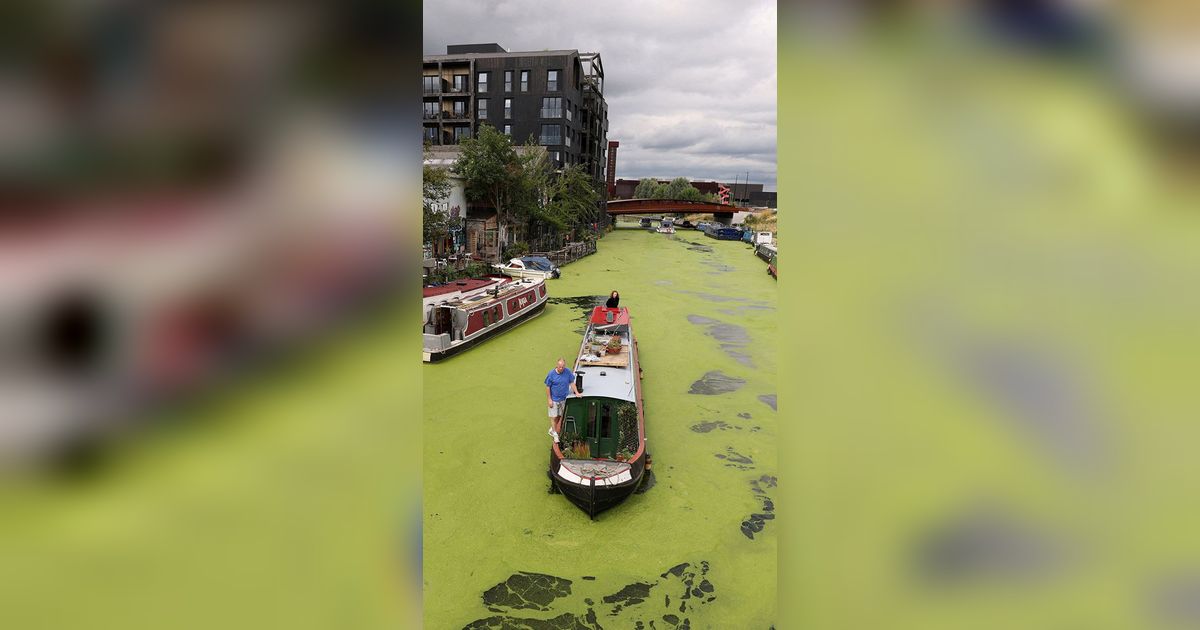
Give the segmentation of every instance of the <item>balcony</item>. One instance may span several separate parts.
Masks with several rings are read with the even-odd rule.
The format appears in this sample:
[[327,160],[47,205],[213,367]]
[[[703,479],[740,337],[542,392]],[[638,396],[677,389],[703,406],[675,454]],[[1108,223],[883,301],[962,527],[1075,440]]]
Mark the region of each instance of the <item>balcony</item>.
[[540,108],[539,112],[540,118],[563,118],[563,108]]
[[550,135],[539,135],[539,144],[544,146],[561,145],[562,143],[562,136],[558,134],[554,134]]

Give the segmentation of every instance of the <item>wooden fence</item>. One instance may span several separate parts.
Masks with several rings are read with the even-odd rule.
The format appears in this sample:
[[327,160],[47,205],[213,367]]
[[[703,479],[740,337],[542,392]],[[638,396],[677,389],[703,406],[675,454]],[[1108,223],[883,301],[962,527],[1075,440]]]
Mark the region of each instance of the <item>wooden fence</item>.
[[569,263],[596,252],[596,245],[595,241],[585,241],[583,242],[573,242],[569,243],[564,247],[558,250],[546,252],[531,252],[525,256],[541,256],[547,258],[556,265],[561,266]]

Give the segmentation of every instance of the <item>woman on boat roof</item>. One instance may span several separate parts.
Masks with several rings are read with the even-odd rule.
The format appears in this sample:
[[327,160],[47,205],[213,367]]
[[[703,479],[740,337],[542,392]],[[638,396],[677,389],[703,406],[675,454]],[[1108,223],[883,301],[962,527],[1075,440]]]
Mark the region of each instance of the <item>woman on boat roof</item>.
[[606,308],[618,308],[620,298],[619,293],[615,290],[613,290],[610,295],[610,296],[605,304]]

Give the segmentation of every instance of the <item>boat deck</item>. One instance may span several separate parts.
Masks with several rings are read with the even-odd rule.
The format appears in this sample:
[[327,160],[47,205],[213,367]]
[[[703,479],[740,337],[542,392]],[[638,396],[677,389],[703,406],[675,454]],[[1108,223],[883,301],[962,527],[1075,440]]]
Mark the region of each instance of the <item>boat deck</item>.
[[583,480],[595,480],[596,485],[612,485],[622,483],[633,479],[630,463],[607,460],[591,460],[563,459],[561,463],[559,475],[570,482],[579,483]]

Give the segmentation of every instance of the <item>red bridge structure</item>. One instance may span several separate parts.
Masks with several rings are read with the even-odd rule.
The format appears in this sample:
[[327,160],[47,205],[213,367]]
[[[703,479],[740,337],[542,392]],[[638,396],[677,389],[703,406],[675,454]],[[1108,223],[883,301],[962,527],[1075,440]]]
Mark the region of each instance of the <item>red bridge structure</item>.
[[699,213],[712,214],[717,222],[728,224],[732,219],[733,213],[741,211],[739,207],[727,204],[698,201],[661,199],[620,199],[607,201],[607,214],[612,215],[635,214],[667,214],[674,213],[695,214]]

